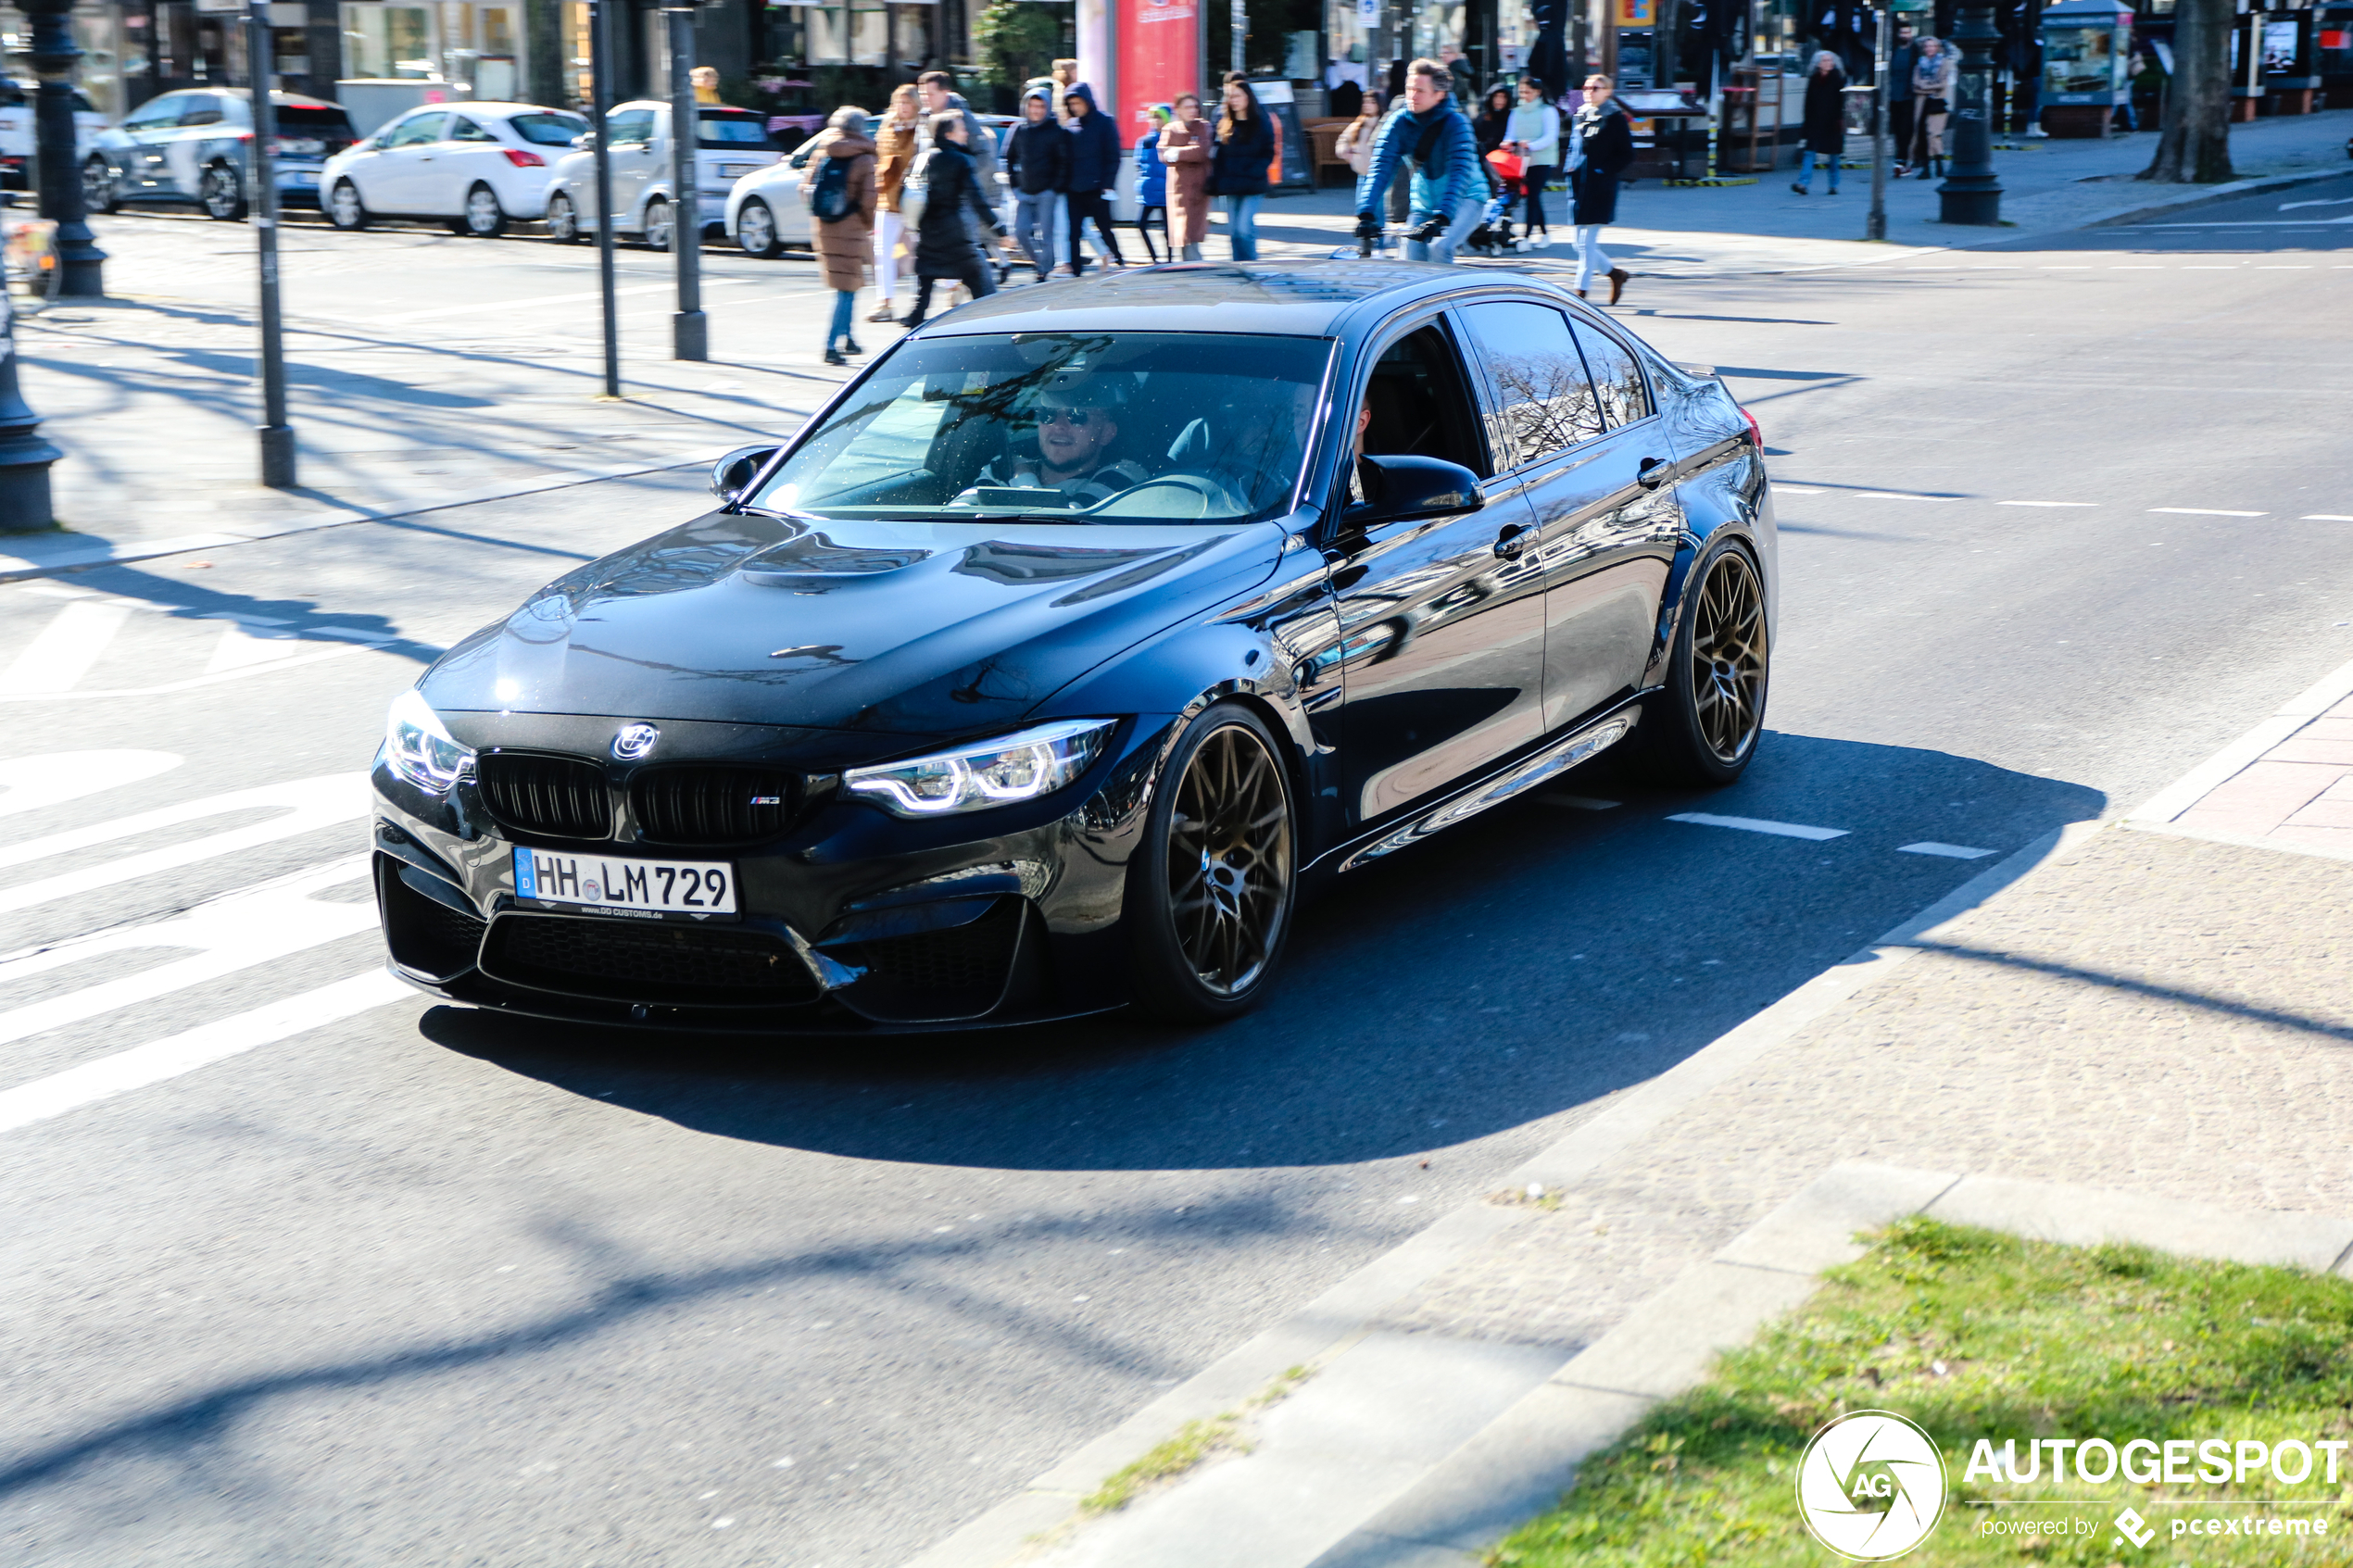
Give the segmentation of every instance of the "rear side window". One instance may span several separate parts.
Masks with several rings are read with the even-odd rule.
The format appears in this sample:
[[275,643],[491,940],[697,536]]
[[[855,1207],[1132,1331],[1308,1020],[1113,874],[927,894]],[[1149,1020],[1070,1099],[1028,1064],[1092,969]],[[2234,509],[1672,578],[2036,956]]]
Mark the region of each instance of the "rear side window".
[[698,117],[698,145],[705,149],[718,150],[767,149],[770,144],[763,118],[749,114],[731,114],[704,111]]
[[1632,353],[1607,334],[1580,321],[1575,327],[1577,339],[1584,354],[1610,426],[1615,428],[1648,418],[1653,411],[1650,395],[1641,367]]
[[608,117],[607,133],[611,144],[643,144],[650,142],[654,132],[655,111],[646,109],[614,112]]
[[486,131],[464,116],[456,118],[447,139],[454,142],[468,143],[488,143],[497,140]]
[[121,129],[129,130],[143,129],[177,124],[186,100],[177,95],[168,95],[150,102],[135,110],[123,120]]
[[576,138],[589,132],[587,120],[576,116],[551,112],[535,112],[511,116],[507,122],[520,138],[529,144],[545,146],[568,146]]
[[1461,312],[1475,340],[1474,357],[1486,368],[1493,399],[1488,421],[1490,441],[1502,465],[1514,468],[1541,461],[1604,433],[1602,405],[1565,316],[1554,307],[1528,302],[1491,302],[1469,306]]
[[275,105],[275,119],[281,131],[296,131],[333,139],[350,140],[356,135],[346,112],[336,106]]
[[178,123],[184,128],[221,123],[224,117],[218,100],[207,95],[195,95],[185,100]]

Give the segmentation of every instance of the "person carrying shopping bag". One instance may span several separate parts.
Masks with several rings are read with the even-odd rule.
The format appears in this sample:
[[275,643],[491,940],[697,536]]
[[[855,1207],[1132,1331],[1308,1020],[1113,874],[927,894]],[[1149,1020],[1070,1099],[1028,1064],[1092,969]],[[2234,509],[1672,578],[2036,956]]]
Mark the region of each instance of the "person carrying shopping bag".
[[935,283],[942,280],[963,283],[975,299],[995,294],[996,287],[980,235],[1001,241],[1002,232],[980,185],[974,157],[967,150],[969,132],[963,111],[954,107],[931,115],[932,153],[926,166],[926,198],[915,250],[917,288],[914,309],[902,323],[912,330],[925,321]]
[[1157,151],[1168,176],[1169,241],[1178,257],[1185,261],[1202,261],[1201,247],[1205,239],[1210,199],[1208,189],[1214,133],[1202,115],[1201,99],[1187,93],[1174,100],[1172,121],[1162,131]]
[[1828,194],[1838,194],[1845,130],[1845,78],[1837,55],[1828,49],[1817,53],[1812,70],[1806,78],[1804,99],[1800,177],[1790,187],[1799,194],[1809,194],[1814,164],[1818,158],[1828,169]]
[[900,84],[892,94],[888,109],[875,135],[877,198],[875,231],[875,266],[879,305],[867,320],[875,323],[896,320],[895,302],[900,274],[900,248],[906,231],[900,207],[904,182],[915,160],[921,141],[920,112],[915,86]]
[[1255,216],[1268,188],[1268,169],[1275,157],[1276,144],[1267,116],[1241,72],[1227,73],[1210,174],[1210,191],[1226,204],[1232,260],[1257,260]]
[[1135,152],[1139,209],[1135,226],[1152,264],[1157,265],[1163,258],[1153,242],[1154,226],[1164,226],[1167,209],[1167,171],[1159,156],[1159,142],[1172,117],[1169,108],[1157,105],[1151,107],[1149,115],[1152,129],[1139,140]]
[[1629,118],[1615,98],[1614,79],[1599,73],[1587,78],[1583,89],[1584,102],[1572,118],[1566,163],[1572,184],[1573,217],[1579,262],[1574,287],[1579,297],[1586,297],[1594,276],[1605,276],[1611,286],[1609,304],[1617,304],[1629,277],[1600,249],[1600,230],[1614,221],[1619,177],[1634,157]]
[[875,144],[866,136],[864,109],[846,105],[835,110],[806,163],[800,194],[812,220],[813,245],[828,284],[837,294],[824,355],[825,364],[846,365],[846,356],[864,352],[850,335],[854,302],[873,250],[877,197]]

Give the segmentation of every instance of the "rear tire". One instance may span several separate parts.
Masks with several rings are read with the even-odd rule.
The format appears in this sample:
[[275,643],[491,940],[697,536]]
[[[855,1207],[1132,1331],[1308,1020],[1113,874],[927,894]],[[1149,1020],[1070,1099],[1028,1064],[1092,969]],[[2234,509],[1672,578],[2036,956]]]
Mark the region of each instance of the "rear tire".
[[655,197],[648,201],[644,210],[641,235],[644,244],[654,250],[666,251],[671,249],[674,239],[671,203],[663,197]]
[[1137,1000],[1145,1012],[1162,1022],[1185,1024],[1221,1023],[1253,1009],[1267,993],[1288,939],[1296,897],[1296,820],[1281,747],[1256,715],[1239,704],[1223,702],[1202,713],[1178,739],[1157,783],[1143,837],[1128,869],[1124,915],[1130,928],[1131,975]]
[[333,226],[344,232],[357,232],[368,228],[371,216],[366,208],[353,182],[347,179],[338,180],[328,195],[325,207],[326,217]]
[[746,254],[761,259],[774,259],[783,254],[784,246],[777,235],[777,227],[773,211],[762,199],[748,198],[739,211],[737,220],[737,244]]
[[241,176],[236,169],[227,165],[216,164],[207,169],[201,175],[198,200],[209,218],[221,221],[240,221],[247,215],[247,203]]
[[1770,651],[1761,578],[1747,550],[1729,542],[1701,560],[1692,574],[1670,654],[1665,688],[1652,698],[1637,734],[1647,768],[1659,782],[1676,786],[1717,788],[1737,782],[1755,753],[1768,693]]
[[496,238],[503,233],[507,226],[508,219],[495,193],[485,184],[477,182],[466,194],[463,212],[454,226],[461,235],[481,238]]
[[561,244],[575,244],[583,238],[582,226],[577,210],[571,198],[561,192],[550,196],[544,220],[546,230],[551,239]]

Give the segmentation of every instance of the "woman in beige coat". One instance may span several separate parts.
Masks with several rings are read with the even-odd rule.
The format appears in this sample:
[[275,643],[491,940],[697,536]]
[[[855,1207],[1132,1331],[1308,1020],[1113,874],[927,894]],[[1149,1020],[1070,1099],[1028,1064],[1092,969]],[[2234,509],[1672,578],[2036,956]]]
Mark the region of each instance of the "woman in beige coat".
[[[845,355],[863,352],[850,336],[855,295],[863,282],[874,243],[874,220],[877,206],[875,145],[864,132],[865,110],[851,105],[835,110],[808,160],[800,194],[811,213],[813,245],[829,286],[838,291],[824,357],[826,364],[846,365]],[[844,164],[840,214],[829,220],[819,214],[814,199],[832,165]]]
[[1201,245],[1205,239],[1211,198],[1206,191],[1215,139],[1210,126],[1202,117],[1200,98],[1189,94],[1178,96],[1173,104],[1174,119],[1161,132],[1159,154],[1167,169],[1167,220],[1170,242],[1182,260],[1201,261]]
[[875,259],[879,302],[869,321],[888,322],[898,319],[894,303],[899,273],[899,250],[904,232],[900,199],[903,183],[914,161],[920,138],[920,111],[915,86],[903,84],[894,90],[889,107],[876,135],[877,210]]

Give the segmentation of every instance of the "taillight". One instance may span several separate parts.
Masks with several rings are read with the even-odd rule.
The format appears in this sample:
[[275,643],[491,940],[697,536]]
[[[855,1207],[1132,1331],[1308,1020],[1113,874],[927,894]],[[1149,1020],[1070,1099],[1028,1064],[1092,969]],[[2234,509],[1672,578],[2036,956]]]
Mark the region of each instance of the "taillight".
[[1765,445],[1761,433],[1761,430],[1754,415],[1743,407],[1740,410],[1746,424],[1752,445],[1761,452]]
[[504,153],[510,164],[517,168],[534,168],[545,166],[544,159],[535,152],[514,148],[504,148]]

